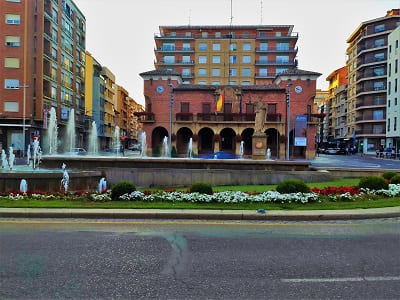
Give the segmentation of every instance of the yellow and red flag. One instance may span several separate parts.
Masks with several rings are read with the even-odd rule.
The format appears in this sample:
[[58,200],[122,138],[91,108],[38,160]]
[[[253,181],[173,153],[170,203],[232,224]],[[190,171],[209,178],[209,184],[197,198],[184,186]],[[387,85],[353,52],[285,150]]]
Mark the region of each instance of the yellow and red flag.
[[221,94],[218,99],[216,103],[215,110],[217,112],[221,112],[223,110],[225,98],[224,93],[221,93]]

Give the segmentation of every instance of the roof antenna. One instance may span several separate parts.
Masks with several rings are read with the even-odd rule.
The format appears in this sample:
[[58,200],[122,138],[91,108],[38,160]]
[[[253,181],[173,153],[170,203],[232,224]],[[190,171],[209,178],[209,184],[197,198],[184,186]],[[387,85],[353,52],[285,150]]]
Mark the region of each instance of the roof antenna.
[[260,5],[260,14],[261,20],[260,25],[264,24],[263,23],[263,0],[261,0],[260,3],[261,7]]
[[234,0],[231,0],[230,3],[231,16],[230,17],[230,26],[232,26],[233,20],[233,5],[232,1]]
[[189,26],[191,26],[191,9],[189,9],[189,15],[188,19],[189,23]]

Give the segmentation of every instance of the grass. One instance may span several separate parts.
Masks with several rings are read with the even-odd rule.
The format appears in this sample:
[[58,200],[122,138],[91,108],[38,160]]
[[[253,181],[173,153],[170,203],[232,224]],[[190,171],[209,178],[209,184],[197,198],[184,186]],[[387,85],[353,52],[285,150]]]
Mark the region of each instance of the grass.
[[[6,208],[93,208],[116,209],[219,209],[256,210],[262,208],[268,210],[325,210],[348,209],[362,209],[400,206],[400,197],[394,198],[386,198],[361,200],[356,202],[332,202],[325,199],[321,202],[317,203],[300,204],[296,203],[287,204],[271,203],[253,203],[235,204],[211,203],[151,202],[116,201],[106,202],[94,202],[86,200],[31,200],[25,199],[16,201],[0,198],[0,207]],[[248,185],[244,186],[217,186],[212,189],[217,192],[227,191],[262,192],[275,189],[277,185]],[[350,178],[346,178],[328,182],[308,183],[309,188],[315,187],[322,188],[328,186],[354,186],[358,184],[359,179]],[[139,190],[166,190],[167,188],[141,189]],[[188,187],[175,189],[178,191],[186,191]]]

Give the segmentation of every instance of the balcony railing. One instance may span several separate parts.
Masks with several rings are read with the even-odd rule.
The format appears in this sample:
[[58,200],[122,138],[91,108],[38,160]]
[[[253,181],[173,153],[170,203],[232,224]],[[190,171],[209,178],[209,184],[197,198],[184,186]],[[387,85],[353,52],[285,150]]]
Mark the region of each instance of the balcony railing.
[[[223,121],[244,122],[254,122],[255,120],[255,113],[216,113],[218,114],[212,113],[198,113],[197,116],[197,121],[207,121],[216,122]],[[266,122],[281,122],[282,119],[281,114],[277,113],[268,113],[266,116]]]
[[377,135],[375,134],[384,135],[385,133],[385,129],[373,129],[367,128],[369,129],[356,130],[355,133],[357,135],[363,135],[372,134]]
[[134,114],[137,118],[138,116],[138,121],[144,123],[154,123],[155,121],[155,114],[151,112],[135,112]]
[[255,34],[245,33],[241,34],[235,33],[237,34],[229,34],[228,32],[218,35],[209,33],[208,35],[203,35],[203,33],[193,33],[187,34],[185,33],[183,34],[178,32],[172,35],[168,33],[163,35],[158,34],[160,33],[155,33],[154,36],[155,39],[256,39],[265,39],[270,40],[277,39],[281,40],[288,39],[298,39],[298,33],[294,33],[288,34],[282,32],[279,37],[275,32],[267,33],[259,34],[261,33]]
[[373,116],[359,116],[357,117],[356,117],[355,121],[358,122],[366,121],[381,122],[385,122],[386,120],[386,116],[383,116],[383,119],[374,119]]
[[386,86],[365,86],[367,87],[363,87],[359,89],[357,89],[356,94],[358,94],[368,92],[375,92],[384,91],[386,90]]
[[277,65],[292,66],[296,63],[292,62],[286,61],[269,61],[263,60],[259,60],[254,63],[257,65]]
[[181,113],[176,113],[176,121],[193,121],[193,113],[187,112],[179,112]]
[[194,48],[190,47],[179,47],[167,46],[163,46],[155,49],[155,51],[166,52],[193,52],[194,50]]
[[360,67],[361,65],[373,63],[378,62],[382,62],[382,63],[386,62],[386,57],[380,58],[381,57],[377,58],[379,57],[376,57],[372,58],[364,59],[360,61],[357,63],[357,67]]
[[256,47],[256,52],[298,52],[298,48],[282,47]]
[[176,60],[174,61],[159,61],[161,62],[155,61],[154,63],[158,65],[175,65],[179,64],[188,65],[193,65],[194,63],[194,61],[193,60],[187,61]]

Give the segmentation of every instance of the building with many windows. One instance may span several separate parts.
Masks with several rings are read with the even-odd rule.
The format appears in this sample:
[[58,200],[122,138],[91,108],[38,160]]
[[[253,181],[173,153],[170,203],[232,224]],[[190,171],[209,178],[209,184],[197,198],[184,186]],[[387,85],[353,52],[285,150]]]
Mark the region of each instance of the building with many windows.
[[295,68],[297,64],[296,58],[298,33],[293,33],[293,25],[223,26],[160,26],[160,33],[155,35],[155,53],[156,59],[154,63],[157,70],[166,70],[178,73],[182,76],[184,84],[216,85],[232,85],[245,86],[257,84],[266,84],[271,83],[277,74]]
[[386,144],[387,147],[393,147],[398,150],[400,147],[400,130],[399,126],[400,118],[400,85],[400,52],[399,48],[400,38],[400,27],[398,27],[393,32],[388,35],[387,62],[387,84],[388,88],[386,108],[387,113],[386,120],[386,135],[387,139]]
[[[2,0],[0,4],[0,13],[1,17],[0,28],[0,141],[2,149],[13,145],[16,150],[26,149],[27,144],[36,136],[43,137],[47,124],[48,112],[52,106],[56,109],[60,135],[64,133],[65,127],[73,108],[74,109],[77,127],[77,146],[82,146],[84,139],[84,119],[85,109],[84,102],[85,44],[85,17],[71,0]],[[26,130],[23,135],[23,126]]]
[[359,142],[359,150],[365,153],[375,153],[375,151],[386,144],[386,118],[387,96],[389,89],[394,87],[388,86],[387,76],[388,44],[388,36],[396,27],[400,25],[400,9],[392,9],[383,17],[378,18],[361,23],[355,31],[350,36],[347,40],[348,46],[347,51],[348,59],[347,63],[348,71],[347,114],[347,138],[355,137]]

